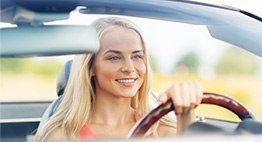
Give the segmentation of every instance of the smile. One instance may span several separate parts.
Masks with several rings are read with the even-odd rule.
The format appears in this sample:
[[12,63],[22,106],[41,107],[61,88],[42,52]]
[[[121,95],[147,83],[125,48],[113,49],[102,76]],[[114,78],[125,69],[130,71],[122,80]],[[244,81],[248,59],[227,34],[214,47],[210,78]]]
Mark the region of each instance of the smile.
[[122,83],[130,83],[135,82],[136,79],[118,79],[115,81]]
[[130,87],[134,85],[137,79],[131,78],[133,79],[116,79],[116,81],[122,85],[127,86],[125,87]]

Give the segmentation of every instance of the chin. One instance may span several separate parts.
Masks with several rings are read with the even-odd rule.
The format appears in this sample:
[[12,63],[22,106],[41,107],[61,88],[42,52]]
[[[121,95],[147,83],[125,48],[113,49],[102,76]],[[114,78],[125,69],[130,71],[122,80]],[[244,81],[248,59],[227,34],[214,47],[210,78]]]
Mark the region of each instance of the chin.
[[135,93],[131,92],[133,93],[129,93],[125,92],[127,93],[122,92],[121,94],[120,92],[118,96],[125,98],[131,98],[135,96],[137,94]]
[[122,95],[124,98],[131,98],[135,96],[137,94],[126,94]]

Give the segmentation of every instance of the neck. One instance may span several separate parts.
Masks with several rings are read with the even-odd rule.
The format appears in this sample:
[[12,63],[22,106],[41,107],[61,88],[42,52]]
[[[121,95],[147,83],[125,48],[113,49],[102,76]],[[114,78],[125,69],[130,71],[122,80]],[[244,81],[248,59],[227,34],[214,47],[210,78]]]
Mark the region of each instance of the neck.
[[90,123],[107,125],[114,126],[120,126],[125,125],[129,123],[135,123],[135,113],[134,109],[131,108],[131,98],[127,98],[117,97],[113,95],[101,93],[96,92],[96,99],[95,101],[93,113],[91,115]]

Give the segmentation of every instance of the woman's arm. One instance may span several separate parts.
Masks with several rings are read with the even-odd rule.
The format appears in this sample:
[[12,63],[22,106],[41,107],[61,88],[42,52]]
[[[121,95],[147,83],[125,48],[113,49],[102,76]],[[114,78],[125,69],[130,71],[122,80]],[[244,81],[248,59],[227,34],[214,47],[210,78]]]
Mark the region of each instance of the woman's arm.
[[187,127],[194,122],[195,122],[195,117],[194,110],[191,110],[190,112],[178,115],[176,115],[177,119],[177,132],[176,136],[182,136],[184,133]]

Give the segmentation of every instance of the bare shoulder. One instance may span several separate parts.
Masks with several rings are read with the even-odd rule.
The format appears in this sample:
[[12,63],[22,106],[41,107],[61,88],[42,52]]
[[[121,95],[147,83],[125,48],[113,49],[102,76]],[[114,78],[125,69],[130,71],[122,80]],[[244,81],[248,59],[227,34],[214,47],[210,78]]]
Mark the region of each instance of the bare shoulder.
[[45,141],[62,141],[67,140],[65,138],[65,134],[64,136],[63,132],[61,128],[58,128],[52,132],[46,139]]
[[169,137],[176,136],[176,128],[170,126],[162,125],[161,124],[157,127],[159,128],[157,129],[159,137]]

